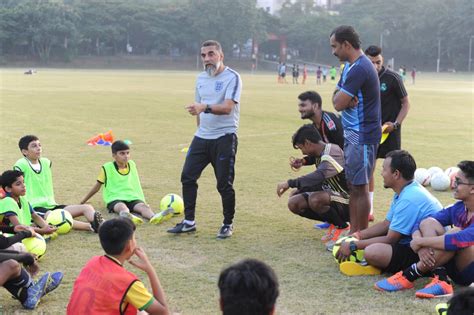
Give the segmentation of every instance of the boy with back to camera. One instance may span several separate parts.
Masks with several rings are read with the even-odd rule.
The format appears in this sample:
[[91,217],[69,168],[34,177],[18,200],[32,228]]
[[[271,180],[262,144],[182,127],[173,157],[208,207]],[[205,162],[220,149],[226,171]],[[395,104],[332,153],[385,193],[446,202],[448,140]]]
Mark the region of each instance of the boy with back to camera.
[[[100,243],[106,254],[102,256],[93,257],[84,267],[75,281],[67,309],[67,315],[98,314],[124,314],[128,315],[137,314],[138,310],[154,315],[168,315],[169,312],[164,291],[153,267],[144,251],[137,244],[135,237],[135,226],[129,218],[115,218],[102,223],[99,232]],[[149,292],[135,274],[125,269],[123,265],[126,261],[141,270],[147,273],[153,294]],[[137,259],[131,260],[134,255]]]
[[123,141],[117,140],[112,145],[112,156],[115,161],[105,163],[102,167],[96,183],[81,201],[81,205],[85,203],[101,189],[104,184],[103,195],[104,201],[110,213],[116,212],[123,217],[127,217],[133,221],[136,225],[142,224],[143,220],[139,217],[132,214],[134,212],[149,220],[153,224],[158,224],[171,217],[174,214],[171,208],[157,214],[155,214],[148,204],[146,204],[137,169],[135,162],[130,159],[130,146]]
[[56,203],[54,196],[53,184],[51,167],[52,163],[49,159],[42,157],[42,147],[39,138],[33,135],[26,135],[19,140],[19,147],[23,157],[15,163],[14,169],[21,171],[24,175],[24,179],[26,186],[26,197],[35,211],[47,218],[50,211],[57,209],[63,209],[71,214],[73,218],[83,216],[87,219],[88,223],[76,220],[73,223],[73,229],[97,232],[100,225],[103,221],[102,215],[89,205],[60,205]]

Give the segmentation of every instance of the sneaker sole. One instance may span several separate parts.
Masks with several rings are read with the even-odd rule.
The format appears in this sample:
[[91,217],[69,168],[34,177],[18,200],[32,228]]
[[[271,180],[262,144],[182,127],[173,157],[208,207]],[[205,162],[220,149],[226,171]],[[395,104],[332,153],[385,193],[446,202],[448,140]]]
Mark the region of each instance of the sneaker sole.
[[439,298],[450,297],[454,294],[450,293],[442,295],[436,295],[424,293],[417,293],[414,295],[418,298],[430,299]]
[[361,266],[360,264],[352,262],[342,262],[339,267],[340,267],[340,272],[348,276],[354,276],[375,275],[379,275],[381,274],[381,270],[372,266],[368,265],[369,266]]

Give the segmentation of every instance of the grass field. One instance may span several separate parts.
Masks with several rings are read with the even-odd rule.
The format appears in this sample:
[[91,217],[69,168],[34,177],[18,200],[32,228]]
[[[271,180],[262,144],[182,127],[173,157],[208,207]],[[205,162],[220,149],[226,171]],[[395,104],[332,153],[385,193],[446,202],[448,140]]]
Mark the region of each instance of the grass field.
[[[293,173],[288,166],[288,156],[300,154],[290,144],[292,133],[302,124],[297,111],[296,95],[307,89],[315,89],[313,77],[310,85],[276,85],[276,76],[243,74],[243,88],[235,185],[237,200],[234,237],[224,241],[214,239],[222,219],[220,198],[216,190],[212,168],[207,168],[200,180],[197,210],[198,233],[176,237],[166,233],[166,229],[177,223],[181,218],[175,218],[159,227],[145,224],[137,229],[138,242],[144,247],[155,267],[165,289],[172,310],[177,314],[218,314],[217,278],[222,267],[248,256],[261,259],[270,264],[278,274],[281,291],[277,306],[277,314],[322,314],[361,313],[368,314],[433,313],[436,302],[415,299],[414,290],[393,294],[382,294],[373,289],[373,283],[383,277],[346,277],[339,273],[337,265],[319,240],[323,232],[315,230],[312,221],[290,214],[286,206],[288,194],[280,199],[276,196],[276,183],[304,173]],[[0,73],[0,147],[0,165],[2,170],[9,169],[20,156],[17,144],[19,138],[26,134],[35,134],[41,138],[44,156],[52,159],[56,199],[60,203],[77,204],[94,183],[101,165],[111,159],[110,147],[89,147],[85,143],[91,136],[111,129],[117,138],[132,140],[132,158],[137,162],[147,202],[157,210],[161,196],[171,192],[181,193],[180,174],[185,156],[180,150],[192,140],[196,120],[184,111],[184,106],[193,100],[195,72],[71,70],[41,70],[35,75],[26,77],[21,69],[2,69]],[[416,86],[406,82],[412,107],[403,129],[403,147],[413,154],[419,167],[439,166],[445,169],[463,159],[474,159],[473,132],[474,113],[472,77],[467,75],[436,75],[423,73],[418,76]],[[63,270],[66,274],[60,289],[44,298],[36,312],[43,314],[64,314],[75,278],[83,265],[93,256],[102,254],[96,233],[72,232],[51,243],[41,265],[43,271]],[[379,162],[376,172],[376,221],[383,220],[394,192],[382,188]],[[29,314],[3,288],[0,292],[0,314]],[[317,88],[323,97],[323,108],[333,111],[330,99],[335,84],[327,83]],[[433,192],[445,206],[453,201],[451,192]],[[108,218],[101,196],[97,194],[90,202]],[[144,281],[147,277],[129,265]],[[417,282],[416,289],[426,284],[423,280]]]

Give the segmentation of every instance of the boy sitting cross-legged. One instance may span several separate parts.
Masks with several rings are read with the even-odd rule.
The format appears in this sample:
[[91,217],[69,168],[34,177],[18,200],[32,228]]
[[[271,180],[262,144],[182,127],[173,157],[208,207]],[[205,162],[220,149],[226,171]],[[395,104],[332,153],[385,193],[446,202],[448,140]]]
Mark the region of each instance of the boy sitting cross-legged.
[[63,209],[71,214],[73,218],[83,216],[87,219],[88,223],[76,220],[73,223],[73,229],[91,231],[97,232],[100,225],[103,221],[102,215],[89,205],[58,205],[55,200],[54,195],[51,166],[52,164],[49,159],[42,157],[42,147],[38,137],[31,135],[23,136],[19,141],[19,145],[23,158],[19,159],[14,165],[14,169],[22,171],[24,175],[24,179],[26,186],[26,196],[35,211],[46,218],[51,210],[59,209]]
[[155,224],[159,223],[172,216],[173,212],[171,210],[169,215],[155,214],[145,200],[136,165],[134,161],[130,159],[130,148],[125,142],[118,140],[113,143],[111,148],[114,161],[106,163],[102,166],[100,173],[95,184],[80,203],[85,203],[101,189],[104,184],[103,195],[103,199],[110,213],[115,212],[123,217],[127,217],[133,221],[136,225],[143,224],[143,219],[130,213],[134,212],[150,220],[150,223]]

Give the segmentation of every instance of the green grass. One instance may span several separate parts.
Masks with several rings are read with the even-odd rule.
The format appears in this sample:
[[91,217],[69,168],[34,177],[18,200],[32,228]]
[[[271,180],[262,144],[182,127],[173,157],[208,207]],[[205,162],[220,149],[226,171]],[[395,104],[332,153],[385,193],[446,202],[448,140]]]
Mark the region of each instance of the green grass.
[[[382,294],[373,289],[373,284],[382,277],[364,277],[348,278],[339,273],[337,265],[319,240],[323,232],[313,229],[313,222],[291,214],[286,207],[288,193],[280,199],[275,195],[278,182],[304,173],[293,173],[288,166],[288,156],[300,154],[291,147],[291,135],[302,124],[297,111],[296,95],[305,90],[316,88],[312,77],[310,86],[277,85],[275,75],[244,75],[235,187],[238,199],[234,235],[230,240],[216,241],[215,236],[222,219],[221,205],[212,169],[207,168],[200,180],[197,213],[198,233],[177,237],[167,234],[166,229],[178,222],[180,217],[159,226],[144,225],[138,228],[137,237],[152,261],[166,291],[171,308],[176,314],[218,314],[218,292],[216,284],[219,273],[224,266],[247,257],[262,259],[271,265],[278,274],[281,292],[277,307],[277,314],[358,313],[380,314],[385,313],[433,313],[435,302],[414,299],[414,290],[393,294]],[[110,149],[105,147],[88,147],[84,142],[91,136],[112,129],[116,138],[132,140],[132,157],[137,163],[147,201],[156,209],[162,196],[172,191],[181,194],[180,175],[185,156],[180,150],[191,141],[195,128],[195,119],[184,110],[184,106],[193,100],[195,72],[56,70],[42,69],[35,75],[26,77],[21,69],[0,70],[0,127],[0,165],[2,170],[9,169],[20,156],[17,144],[19,138],[27,133],[40,136],[45,156],[52,159],[56,199],[59,203],[77,204],[94,183],[101,165],[111,159]],[[403,127],[403,147],[413,154],[419,167],[439,166],[445,169],[463,159],[473,159],[474,153],[472,78],[466,75],[438,75],[422,73],[414,86],[406,82],[412,108]],[[40,265],[43,271],[64,270],[65,277],[59,290],[45,297],[36,312],[46,314],[64,314],[74,280],[84,264],[93,256],[102,253],[97,237],[94,233],[72,232],[51,243]],[[376,173],[376,220],[382,220],[388,209],[393,192],[382,188],[379,162]],[[0,304],[4,311],[12,313],[22,308],[2,289],[0,293]],[[323,96],[325,110],[333,110],[329,99],[335,85],[328,83],[317,89]],[[109,218],[99,193],[91,200],[91,204]],[[453,201],[451,192],[433,192],[445,206]],[[129,266],[132,270],[148,283],[144,274]],[[418,281],[417,288],[423,285],[425,281]]]

